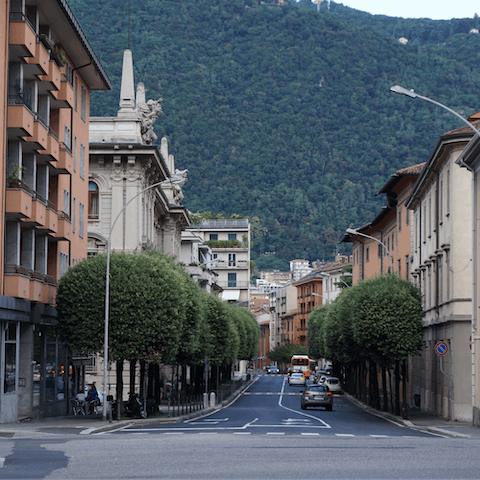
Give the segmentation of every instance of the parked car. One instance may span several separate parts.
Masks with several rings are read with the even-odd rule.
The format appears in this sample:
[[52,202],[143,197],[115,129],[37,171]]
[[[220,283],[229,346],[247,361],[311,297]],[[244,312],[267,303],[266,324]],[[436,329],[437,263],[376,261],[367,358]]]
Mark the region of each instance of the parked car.
[[291,385],[299,385],[304,386],[306,385],[306,381],[305,376],[301,373],[293,373],[289,376],[288,380],[288,384]]
[[267,374],[278,374],[280,373],[278,367],[276,366],[270,366],[268,367],[267,368]]
[[327,411],[331,411],[333,407],[333,394],[329,390],[326,385],[312,384],[307,387],[301,396],[301,408],[304,410],[310,407],[324,407]]
[[336,377],[326,377],[322,383],[321,381],[321,384],[326,385],[331,392],[336,393],[342,393],[342,388],[340,380]]

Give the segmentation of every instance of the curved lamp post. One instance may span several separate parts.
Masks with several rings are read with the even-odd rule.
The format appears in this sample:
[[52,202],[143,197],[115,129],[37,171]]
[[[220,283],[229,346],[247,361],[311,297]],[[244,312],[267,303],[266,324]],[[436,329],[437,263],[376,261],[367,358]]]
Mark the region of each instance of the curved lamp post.
[[404,95],[411,98],[418,98],[426,101],[443,108],[457,117],[461,120],[470,128],[480,137],[480,131],[472,125],[469,121],[459,114],[450,108],[439,102],[418,94],[414,92],[414,89],[410,90],[398,85],[390,87],[390,91],[399,94]]
[[372,236],[367,235],[356,230],[355,229],[347,228],[346,231],[349,234],[362,236],[371,239],[375,241],[384,247],[388,255],[390,260],[392,273],[393,273],[393,260],[389,251],[385,244],[376,238]]
[[[109,353],[109,307],[110,273],[110,251],[112,234],[116,223],[126,208],[132,201],[145,192],[151,189],[167,183],[171,183],[174,181],[180,180],[184,177],[174,176],[167,179],[156,183],[145,188],[132,197],[123,207],[118,214],[115,219],[110,230],[107,246],[106,286],[105,291],[105,315],[104,338],[104,368],[103,391],[103,420],[107,420],[106,398],[108,373]],[[107,390],[111,390],[109,386]]]

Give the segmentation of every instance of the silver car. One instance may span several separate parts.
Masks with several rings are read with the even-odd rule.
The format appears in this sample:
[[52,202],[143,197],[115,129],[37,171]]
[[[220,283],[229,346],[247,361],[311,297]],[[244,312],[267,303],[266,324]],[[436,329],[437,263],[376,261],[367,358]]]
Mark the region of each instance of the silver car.
[[326,385],[331,392],[336,393],[342,393],[342,388],[340,380],[336,377],[326,377],[321,383],[322,385]]
[[329,390],[327,386],[318,384],[312,384],[305,388],[305,390],[301,396],[301,408],[304,410],[310,407],[324,407],[327,411],[331,411],[333,407],[333,394]]
[[305,376],[301,373],[293,373],[288,377],[288,381],[289,385],[297,385],[304,386],[306,385],[306,381]]

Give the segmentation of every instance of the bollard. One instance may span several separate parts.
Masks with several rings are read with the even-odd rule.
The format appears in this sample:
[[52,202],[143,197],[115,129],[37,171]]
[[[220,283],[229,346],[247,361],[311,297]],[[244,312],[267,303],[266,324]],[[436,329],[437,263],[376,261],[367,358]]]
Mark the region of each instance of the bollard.
[[210,395],[210,407],[213,408],[216,406],[216,396],[215,392],[211,392]]
[[203,408],[208,408],[208,395],[209,394],[205,393],[203,395]]

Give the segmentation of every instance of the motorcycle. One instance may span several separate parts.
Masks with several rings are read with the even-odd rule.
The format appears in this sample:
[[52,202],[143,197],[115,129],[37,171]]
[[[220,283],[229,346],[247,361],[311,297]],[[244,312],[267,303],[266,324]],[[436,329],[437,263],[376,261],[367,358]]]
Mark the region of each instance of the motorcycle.
[[143,401],[138,394],[134,393],[130,394],[129,401],[124,404],[125,414],[128,416],[147,418],[147,411],[145,408]]

